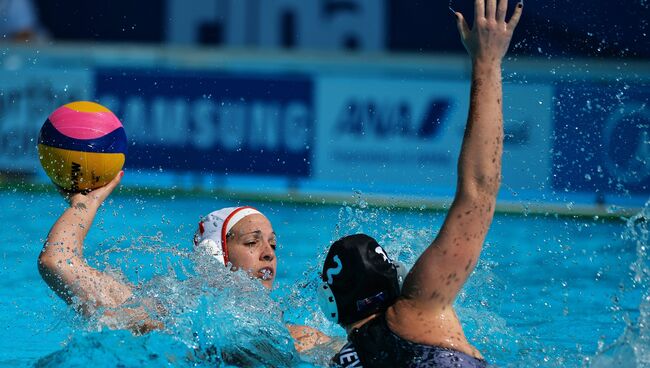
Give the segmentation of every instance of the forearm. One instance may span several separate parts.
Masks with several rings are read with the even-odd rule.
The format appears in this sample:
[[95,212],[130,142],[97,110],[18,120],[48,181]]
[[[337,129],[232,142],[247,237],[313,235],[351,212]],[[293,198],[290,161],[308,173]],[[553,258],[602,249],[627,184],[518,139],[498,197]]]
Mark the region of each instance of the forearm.
[[86,261],[83,254],[84,241],[101,203],[90,199],[73,201],[71,207],[67,209],[56,222],[49,233],[38,263],[39,270],[45,282],[64,300],[69,304],[75,305],[86,313],[91,313],[97,307],[114,307],[120,305],[132,295],[130,287],[99,271],[89,266]]
[[[404,282],[403,296],[409,303],[430,311],[439,311],[452,304],[462,286],[478,262],[484,240],[493,218],[496,198],[500,184],[503,137],[501,62],[509,46],[512,35],[522,13],[523,3],[517,4],[510,21],[506,22],[507,0],[491,1],[475,0],[474,26],[470,29],[461,13],[456,11],[457,23],[462,41],[472,60],[472,75],[469,113],[458,164],[458,183],[456,195],[438,235],[417,261]],[[413,315],[414,321],[422,320],[419,315]]]
[[473,63],[469,113],[458,164],[458,188],[457,195],[468,195],[492,198],[496,197],[500,185],[503,135],[501,65],[499,61],[487,60],[489,61],[474,60]]
[[99,205],[93,203],[89,201],[75,201],[64,212],[55,223],[49,233],[43,250],[42,255],[62,260],[78,257],[83,258],[83,247],[85,238],[95,218]]

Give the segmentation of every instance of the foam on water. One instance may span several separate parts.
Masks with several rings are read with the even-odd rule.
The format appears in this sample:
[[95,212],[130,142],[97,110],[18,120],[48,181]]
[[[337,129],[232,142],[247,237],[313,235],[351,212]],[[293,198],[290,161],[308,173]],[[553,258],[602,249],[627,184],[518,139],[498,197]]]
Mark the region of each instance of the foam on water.
[[192,252],[184,254],[173,247],[163,248],[158,244],[154,246],[142,245],[123,251],[113,248],[105,254],[120,254],[129,261],[130,255],[139,254],[136,262],[143,257],[139,253],[167,254],[165,261],[157,264],[158,274],[137,286],[134,297],[124,307],[144,310],[151,320],[162,322],[164,328],[138,337],[126,329],[134,322],[128,315],[119,311],[101,310],[77,328],[74,334],[63,349],[39,360],[37,367],[98,367],[107,366],[134,367],[167,365],[177,367],[192,367],[201,366],[276,367],[299,366],[301,361],[283,321],[282,310],[258,280],[252,279],[243,272],[232,272],[209,256]]
[[630,267],[632,278],[632,288],[640,290],[641,294],[638,318],[632,318],[628,315],[624,315],[627,325],[623,334],[613,344],[602,347],[597,355],[585,360],[585,365],[594,368],[616,367],[621,368],[645,368],[650,367],[650,258],[648,252],[650,236],[649,226],[650,218],[650,201],[648,201],[641,212],[628,219],[626,229],[622,237],[625,241],[633,243],[636,248],[636,259]]
[[[433,229],[438,229],[445,214],[433,215],[429,212],[422,212],[418,215],[430,226],[414,224],[394,223],[392,208],[369,208],[359,192],[358,197],[354,203],[344,206],[339,210],[337,222],[332,234],[331,241],[350,234],[365,233],[376,238],[385,249],[390,257],[405,264],[410,269],[420,255],[435,237],[436,233]],[[486,300],[498,300],[494,295],[504,292],[505,284],[493,273],[493,263],[482,260],[478,264],[473,275],[461,292],[455,304],[455,308],[470,336],[477,336],[479,346],[499,346],[502,351],[517,352],[521,345],[527,344],[525,337],[518,336],[511,327],[507,326],[506,320],[497,313],[498,305],[489,304]],[[316,327],[327,334],[335,338],[337,342],[345,341],[346,335],[342,328],[324,318],[318,309],[315,291],[317,285],[320,281],[320,271],[330,243],[322,245],[319,256],[310,262],[307,271],[303,274],[298,286],[293,288],[288,299],[283,301],[292,312],[294,318]],[[331,356],[331,350],[327,349],[322,353]],[[491,354],[487,354],[488,359],[492,361],[496,360]]]
[[[326,366],[329,359],[345,339],[345,330],[325,319],[318,306],[316,292],[321,266],[330,242],[318,244],[317,256],[304,261],[307,265],[302,275],[294,282],[270,293],[256,280],[241,272],[231,272],[213,259],[168,243],[162,233],[152,237],[138,237],[129,243],[126,238],[107,240],[108,244],[121,244],[94,254],[98,264],[117,266],[108,271],[119,277],[137,282],[135,297],[129,303],[132,308],[144,308],[151,318],[164,324],[164,328],[142,336],[134,336],[130,331],[106,329],[106,324],[125,327],[130,320],[118,314],[111,319],[70,319],[65,311],[64,321],[77,327],[63,349],[40,359],[37,365],[42,367],[85,366],[157,366],[166,365],[178,367],[203,366]],[[561,319],[542,308],[522,308],[514,312],[510,311],[521,283],[513,285],[502,274],[504,267],[510,267],[521,259],[507,252],[510,240],[488,238],[483,256],[456,301],[455,307],[469,338],[490,361],[504,367],[545,367],[582,365],[592,367],[648,367],[650,339],[650,300],[647,220],[650,216],[650,203],[642,212],[629,220],[622,241],[629,243],[629,248],[636,248],[636,259],[630,265],[629,285],[621,293],[641,293],[639,309],[611,311],[612,319],[627,318],[627,329],[614,343],[603,343],[597,355],[593,354],[597,341],[586,347],[590,353],[553,342],[563,334],[556,329],[567,327],[577,318],[590,319],[571,310]],[[364,232],[376,238],[390,255],[410,267],[435,236],[445,215],[413,210],[408,221],[397,220],[402,214],[391,209],[369,208],[360,197],[357,202],[339,209],[336,224],[331,230],[330,241],[355,233]],[[288,321],[315,327],[335,339],[329,344],[299,356],[284,324]],[[560,286],[548,292],[534,288],[560,282],[563,276],[559,274],[529,288],[540,298],[530,303],[550,303],[563,304]],[[578,253],[567,252],[563,244],[572,238],[561,227],[545,236],[544,242],[558,243],[557,257],[571,257]],[[554,255],[530,248],[527,262],[536,263],[535,257],[544,257],[547,263],[558,267]],[[609,255],[601,252],[593,254],[601,258]],[[512,274],[516,276],[521,270],[515,269]]]
[[[636,243],[637,259],[631,267],[634,275],[634,287],[644,290],[639,319],[629,323],[626,331],[616,343],[604,349],[595,357],[589,357],[582,353],[582,347],[578,345],[571,347],[552,343],[563,334],[560,330],[553,332],[553,328],[570,328],[573,318],[590,317],[577,315],[565,306],[560,321],[552,315],[538,315],[528,321],[526,316],[515,315],[528,327],[515,329],[503,308],[510,308],[504,296],[520,292],[494,270],[500,266],[495,259],[490,257],[493,245],[488,241],[484,246],[484,254],[455,302],[455,308],[469,338],[483,353],[489,361],[497,363],[503,367],[548,367],[563,366],[590,365],[594,367],[610,367],[615,363],[622,367],[648,368],[648,350],[650,346],[650,294],[648,286],[648,260],[647,249],[648,237],[647,220],[650,209],[648,204],[643,212],[628,221],[626,233],[622,236],[624,241]],[[444,217],[444,213],[433,215],[429,212],[422,212],[420,216],[426,224],[397,224],[392,221],[391,209],[368,208],[362,200],[340,209],[337,224],[332,235],[332,240],[351,234],[364,232],[376,238],[392,257],[411,267],[421,253],[431,242]],[[318,309],[310,307],[316,304],[315,297],[311,292],[319,281],[318,274],[329,244],[325,244],[304,275],[299,288],[293,289],[288,305],[304,321],[339,339],[345,339],[345,333],[341,328],[319,317]],[[539,292],[540,299],[530,303],[566,305],[570,286],[563,287],[567,294],[555,295],[550,299],[544,296],[549,293],[542,288]],[[571,236],[564,233],[559,240],[572,244]],[[558,274],[556,284],[564,284]],[[555,260],[540,254],[550,262]],[[548,275],[547,279],[554,280],[553,275]],[[495,244],[501,248],[505,244]],[[529,285],[535,289],[539,285]],[[577,230],[582,231],[582,224]],[[526,308],[516,313],[525,312]]]

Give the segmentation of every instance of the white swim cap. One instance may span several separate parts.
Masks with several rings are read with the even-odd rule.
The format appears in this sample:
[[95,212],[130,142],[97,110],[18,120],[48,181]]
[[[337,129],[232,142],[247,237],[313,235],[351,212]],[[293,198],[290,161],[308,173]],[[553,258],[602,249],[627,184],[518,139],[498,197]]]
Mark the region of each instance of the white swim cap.
[[197,231],[194,237],[194,246],[202,248],[225,265],[229,263],[228,250],[226,244],[226,238],[228,233],[234,225],[247,216],[255,214],[262,214],[257,209],[247,206],[240,207],[231,207],[225,208],[212,212],[206,216],[199,222]]

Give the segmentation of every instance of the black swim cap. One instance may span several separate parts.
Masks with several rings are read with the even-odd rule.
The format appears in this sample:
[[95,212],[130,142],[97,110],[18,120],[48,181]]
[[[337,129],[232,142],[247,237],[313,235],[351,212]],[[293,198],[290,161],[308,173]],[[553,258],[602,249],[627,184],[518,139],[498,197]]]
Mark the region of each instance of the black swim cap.
[[335,299],[335,304],[338,315],[333,319],[343,325],[347,325],[384,310],[394,303],[400,292],[400,286],[396,264],[389,259],[385,251],[372,237],[362,234],[342,237],[331,245],[323,266],[322,277],[324,283],[321,288],[329,287]]

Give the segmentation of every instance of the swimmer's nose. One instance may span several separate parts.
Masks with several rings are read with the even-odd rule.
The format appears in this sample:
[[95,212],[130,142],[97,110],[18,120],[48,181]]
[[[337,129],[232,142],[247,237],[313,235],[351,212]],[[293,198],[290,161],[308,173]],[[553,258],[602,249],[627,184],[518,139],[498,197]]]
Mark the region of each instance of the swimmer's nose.
[[273,248],[269,242],[265,240],[263,250],[260,256],[261,260],[270,262],[271,260],[272,262],[275,257],[275,252]]

